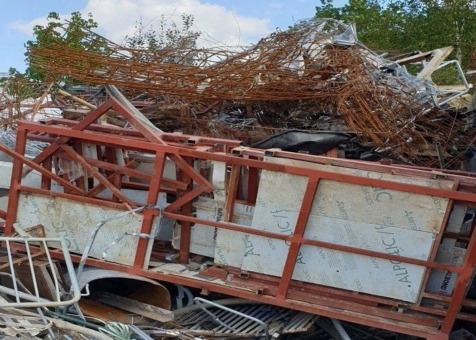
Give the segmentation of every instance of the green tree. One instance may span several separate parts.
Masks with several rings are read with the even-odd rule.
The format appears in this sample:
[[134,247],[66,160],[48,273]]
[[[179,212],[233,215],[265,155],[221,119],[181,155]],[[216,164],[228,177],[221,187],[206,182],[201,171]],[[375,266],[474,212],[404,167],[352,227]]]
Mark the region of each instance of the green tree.
[[30,58],[31,58],[30,50],[33,48],[44,48],[51,44],[60,44],[79,49],[84,49],[91,44],[87,39],[87,32],[98,27],[98,23],[93,18],[91,12],[84,19],[80,12],[73,12],[69,20],[62,20],[57,12],[51,12],[47,17],[48,23],[46,26],[36,25],[33,29],[34,40],[27,41],[25,45],[27,49],[26,56],[26,62],[29,65],[25,72],[26,77],[32,80],[39,81],[44,81],[46,76],[43,70],[39,67],[32,65]]
[[462,65],[467,66],[469,53],[475,50],[476,43],[476,0],[427,0],[416,2],[413,7],[412,17],[407,26],[408,34],[416,34],[420,31],[421,41],[422,45],[428,49],[432,49],[446,45],[451,45],[455,48],[454,56]]
[[[126,46],[133,49],[152,51],[166,50],[170,51],[174,50],[174,55],[169,56],[164,62],[173,62],[187,64],[192,64],[197,54],[197,40],[202,33],[193,29],[194,23],[194,16],[189,14],[182,14],[180,27],[175,21],[168,21],[164,15],[161,15],[158,30],[152,24],[144,25],[142,17],[136,22],[134,34],[125,37]],[[146,58],[147,54],[144,54],[142,58]]]
[[393,50],[398,53],[430,50],[446,46],[453,46],[455,50],[452,57],[457,59],[464,67],[468,66],[469,56],[476,46],[476,0],[350,0],[348,4],[342,7],[334,7],[331,0],[321,0],[321,6],[316,7],[316,17],[332,17],[349,23],[354,21],[357,26],[358,37],[365,44],[375,50]]

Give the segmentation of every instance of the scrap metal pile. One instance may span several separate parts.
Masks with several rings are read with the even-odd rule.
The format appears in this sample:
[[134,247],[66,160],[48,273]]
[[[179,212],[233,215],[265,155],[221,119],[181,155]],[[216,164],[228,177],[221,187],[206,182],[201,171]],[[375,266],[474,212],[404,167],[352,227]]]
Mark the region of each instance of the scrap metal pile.
[[[88,316],[104,319],[110,306],[135,314],[148,315],[163,324],[139,328],[154,339],[170,334],[183,340],[198,335],[207,338],[224,334],[270,338],[275,325],[281,338],[291,331],[329,333],[319,319],[329,317],[333,333],[359,332],[362,325],[365,338],[395,338],[397,332],[434,340],[448,340],[450,333],[464,329],[472,333],[476,320],[475,284],[472,278],[476,264],[476,177],[461,172],[382,164],[242,146],[240,141],[164,132],[154,126],[113,86],[106,86],[110,98],[79,121],[62,118],[49,118],[42,122],[19,121],[16,131],[15,150],[0,144],[0,150],[14,159],[12,163],[0,162],[0,182],[9,194],[0,199],[0,218],[5,219],[4,232],[10,245],[3,268],[15,268],[22,260],[24,275],[11,271],[22,283],[31,280],[27,291],[14,286],[5,291],[11,300],[0,306],[11,307],[19,293],[42,306],[45,298],[35,286],[40,268],[46,276],[45,263],[55,267],[48,258],[36,263],[42,250],[28,243],[53,239],[65,245],[70,255],[69,262],[79,263],[77,270],[69,275],[83,293],[77,306],[66,285],[62,296],[58,279],[47,291],[60,303]],[[146,297],[159,296],[165,304],[152,306],[132,292],[119,293],[109,284],[87,286],[83,280],[91,267],[117,272],[160,281],[167,286],[164,294],[149,294],[150,289],[144,289]],[[129,123],[126,129],[97,122],[112,112]],[[220,300],[232,297],[248,300],[247,305],[229,311]],[[38,155],[28,156],[26,147],[29,142],[48,143]],[[205,296],[217,303],[213,316],[199,306]],[[51,258],[68,261],[66,250],[48,248]],[[185,305],[184,296],[195,303],[192,314],[176,312]],[[21,236],[19,245],[13,234],[26,235],[32,230],[38,230],[34,239]],[[246,320],[256,320],[250,327],[241,327]],[[30,246],[31,256],[24,256],[24,246]],[[391,332],[389,337],[377,335],[384,330]],[[177,309],[171,306],[172,296],[176,297]]]
[[[288,30],[275,32],[251,47],[238,50],[225,47],[192,49],[174,48],[159,50],[140,50],[125,48],[89,31],[65,31],[65,41],[31,48],[29,52],[30,63],[40,68],[53,80],[66,76],[88,84],[115,85],[128,92],[161,97],[160,102],[147,117],[162,117],[162,121],[175,120],[170,129],[180,128],[183,133],[226,138],[234,137],[253,143],[271,134],[288,129],[316,131],[344,131],[357,135],[361,144],[370,150],[404,163],[432,167],[459,168],[468,150],[475,142],[476,131],[467,125],[465,113],[441,109],[449,98],[426,77],[417,77],[409,74],[403,66],[380,57],[358,41],[353,27],[329,19],[314,19],[300,22]],[[68,39],[82,39],[87,47],[83,49],[71,46]]]
[[[394,339],[403,334],[434,340],[447,340],[476,331],[476,174],[451,170],[460,167],[476,136],[470,122],[471,110],[450,108],[450,103],[470,88],[465,80],[463,90],[440,89],[428,79],[452,50],[448,47],[389,62],[356,41],[354,28],[335,21],[318,19],[302,22],[286,32],[276,32],[248,49],[176,49],[152,51],[126,49],[88,31],[65,32],[66,40],[30,49],[31,63],[45,72],[49,86],[31,102],[13,108],[7,96],[2,125],[11,128],[0,135],[0,215],[3,232],[0,262],[0,317],[10,336],[57,338],[60,332],[100,339],[211,339],[215,338],[306,339]],[[389,157],[406,165],[371,162],[337,157],[353,143],[383,157]],[[421,72],[413,77],[400,65],[430,59]],[[65,77],[83,82],[68,93],[58,86]],[[74,49],[67,40],[81,38],[87,49]],[[27,315],[24,308],[36,308]],[[93,92],[80,98],[84,90]]]

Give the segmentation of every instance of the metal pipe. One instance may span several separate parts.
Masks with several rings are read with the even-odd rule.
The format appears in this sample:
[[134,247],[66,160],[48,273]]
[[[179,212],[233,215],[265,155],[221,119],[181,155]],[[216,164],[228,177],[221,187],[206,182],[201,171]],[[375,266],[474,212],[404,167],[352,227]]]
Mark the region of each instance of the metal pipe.
[[[41,319],[44,323],[46,327],[48,325],[48,321],[45,316],[41,308],[37,308],[37,311],[40,316]],[[52,339],[53,340],[57,338],[57,336],[56,336],[50,326],[48,329],[48,332],[50,336]]]
[[[222,306],[247,305],[252,305],[263,304],[263,302],[249,300],[238,298],[228,298],[230,299],[225,299],[215,300],[214,302]],[[178,309],[175,310],[174,313],[177,316],[186,313],[192,312],[198,309],[200,309],[200,306],[196,305],[191,305]],[[194,300],[192,296],[192,301]],[[206,302],[205,305],[207,304]]]
[[351,339],[341,324],[337,319],[332,318],[329,320],[331,320],[334,326],[339,334],[342,338],[342,340],[351,340]]
[[[52,260],[50,253],[47,251],[45,252],[47,257],[48,263],[50,265],[51,269],[51,273],[53,278],[56,296],[56,300],[59,301],[61,300],[60,292],[59,287],[59,282],[58,278],[56,274],[55,266]],[[43,248],[45,249],[48,247],[47,242],[43,241]]]
[[138,335],[141,339],[146,340],[154,340],[151,337],[139,328],[136,326],[132,324],[130,324],[129,327],[134,333]]
[[29,301],[34,302],[33,304],[25,303],[21,306],[27,308],[32,307],[37,307],[38,302],[39,303],[51,303],[51,301],[43,298],[22,292],[18,290],[13,289],[3,286],[0,285],[0,293],[4,293],[9,295],[12,296],[17,296],[21,299],[23,299]]
[[47,315],[51,316],[52,317],[48,319],[57,318],[61,318],[59,319],[65,320],[83,327],[87,327],[94,330],[98,330],[100,326],[82,319],[80,318],[69,315],[58,313],[48,310],[47,310],[45,311]]
[[[6,244],[8,259],[9,264],[11,273],[14,290],[16,292],[20,291],[18,289],[17,280],[13,264],[13,259],[10,247],[10,243],[8,239],[4,241],[6,242]],[[18,295],[19,294],[15,294],[16,302],[19,303],[20,303],[20,299]]]
[[39,303],[40,295],[38,285],[36,278],[36,274],[35,273],[33,260],[31,254],[29,243],[27,239],[24,240],[27,254],[30,270],[31,276],[35,294]]
[[440,102],[438,102],[438,106],[440,106],[440,107],[445,104],[458,97],[460,97],[465,94],[468,93],[471,88],[465,76],[460,64],[457,60],[452,60],[442,63],[435,71],[447,66],[447,65],[451,64],[455,64],[461,81],[464,85],[465,89],[466,90],[460,91],[454,95]]

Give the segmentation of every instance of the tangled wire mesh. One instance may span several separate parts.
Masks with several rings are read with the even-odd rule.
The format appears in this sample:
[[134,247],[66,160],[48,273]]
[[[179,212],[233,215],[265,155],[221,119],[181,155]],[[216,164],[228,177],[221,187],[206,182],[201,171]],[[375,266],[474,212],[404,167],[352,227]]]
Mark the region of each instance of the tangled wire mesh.
[[[458,167],[459,162],[474,143],[476,134],[456,112],[442,110],[438,107],[436,85],[430,81],[413,76],[403,67],[377,55],[357,40],[353,27],[331,19],[312,19],[303,21],[286,31],[278,31],[262,39],[255,46],[231,49],[227,47],[199,48],[169,48],[158,50],[139,50],[120,46],[91,31],[65,29],[63,39],[43,46],[31,46],[29,52],[30,63],[42,70],[51,81],[67,76],[88,84],[112,84],[123,89],[162,97],[159,115],[178,120],[187,133],[201,134],[221,137],[226,133],[215,124],[226,105],[247,108],[241,112],[250,140],[284,129],[293,128],[317,131],[328,130],[343,130],[357,134],[363,145],[406,163],[432,167],[439,167],[435,145],[439,143],[447,167]],[[256,128],[262,132],[252,135]],[[71,44],[79,39],[82,44]]]

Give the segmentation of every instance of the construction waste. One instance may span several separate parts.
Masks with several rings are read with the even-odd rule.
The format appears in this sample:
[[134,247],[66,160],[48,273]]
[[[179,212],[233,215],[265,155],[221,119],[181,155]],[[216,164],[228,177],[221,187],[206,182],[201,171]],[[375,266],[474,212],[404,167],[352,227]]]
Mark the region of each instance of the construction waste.
[[[47,84],[31,84],[17,77],[4,80],[0,101],[0,225],[2,230],[0,268],[0,338],[55,339],[377,339],[475,339],[476,329],[476,156],[476,110],[470,87],[457,61],[445,61],[453,48],[447,47],[391,60],[375,53],[358,41],[355,27],[331,19],[314,19],[300,22],[287,31],[277,31],[251,47],[195,49],[134,50],[122,47],[91,31],[66,31],[62,42],[30,47],[30,63],[44,72]],[[462,84],[456,86],[435,85],[430,76],[447,65],[454,65]],[[67,43],[80,35],[87,48],[78,49]],[[415,75],[406,70],[409,64],[420,69]],[[83,85],[64,85],[65,78]]]

